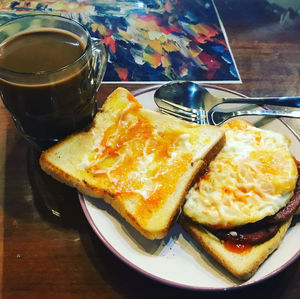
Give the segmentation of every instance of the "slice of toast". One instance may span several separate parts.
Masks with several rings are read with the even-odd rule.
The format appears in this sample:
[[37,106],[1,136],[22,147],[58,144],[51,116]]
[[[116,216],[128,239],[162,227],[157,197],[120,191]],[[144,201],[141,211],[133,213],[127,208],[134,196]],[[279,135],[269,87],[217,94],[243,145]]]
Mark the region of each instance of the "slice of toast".
[[237,278],[241,280],[247,280],[252,276],[253,276],[259,267],[267,258],[272,252],[278,248],[291,223],[292,217],[291,217],[281,225],[279,230],[275,236],[262,244],[250,246],[250,249],[240,253],[237,253],[227,249],[222,241],[203,227],[203,226],[184,218],[181,223],[184,228],[206,251],[208,253],[226,269]]
[[213,126],[192,124],[167,115],[144,109],[130,93],[125,88],[117,88],[106,100],[101,110],[97,115],[89,131],[76,133],[47,150],[41,155],[40,164],[43,170],[56,179],[78,189],[81,193],[97,198],[102,198],[107,202],[134,227],[147,238],[151,239],[162,238],[166,235],[180,208],[187,192],[196,177],[206,170],[208,164],[222,148],[225,142],[225,135],[222,129]]

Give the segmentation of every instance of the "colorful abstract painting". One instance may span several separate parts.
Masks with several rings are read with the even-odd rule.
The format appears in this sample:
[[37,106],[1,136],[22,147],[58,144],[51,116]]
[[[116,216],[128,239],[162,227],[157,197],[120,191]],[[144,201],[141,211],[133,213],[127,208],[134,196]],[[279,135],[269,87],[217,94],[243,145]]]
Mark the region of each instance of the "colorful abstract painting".
[[241,82],[226,36],[224,29],[214,4],[213,0],[149,0],[137,1],[133,0],[121,1],[98,0],[84,1],[3,1],[0,5],[0,23],[15,17],[29,13],[42,13],[60,14],[77,20],[87,27],[93,37],[101,38],[107,46],[109,54],[109,61],[104,81],[109,82],[142,82],[146,83],[176,80],[189,80],[201,82]]

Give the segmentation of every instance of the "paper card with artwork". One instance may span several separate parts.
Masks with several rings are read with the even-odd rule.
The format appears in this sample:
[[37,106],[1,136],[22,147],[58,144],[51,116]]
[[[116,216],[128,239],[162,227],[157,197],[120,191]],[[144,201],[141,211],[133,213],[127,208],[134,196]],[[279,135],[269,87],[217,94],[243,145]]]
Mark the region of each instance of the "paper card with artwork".
[[0,22],[28,13],[45,13],[60,14],[77,20],[88,28],[92,36],[102,39],[107,46],[109,53],[109,61],[104,80],[106,82],[147,83],[159,83],[174,80],[188,80],[209,83],[236,83],[241,81],[226,35],[224,28],[215,6],[213,0],[148,0],[138,1],[134,0],[120,1],[97,0],[85,1],[5,1],[0,4]]

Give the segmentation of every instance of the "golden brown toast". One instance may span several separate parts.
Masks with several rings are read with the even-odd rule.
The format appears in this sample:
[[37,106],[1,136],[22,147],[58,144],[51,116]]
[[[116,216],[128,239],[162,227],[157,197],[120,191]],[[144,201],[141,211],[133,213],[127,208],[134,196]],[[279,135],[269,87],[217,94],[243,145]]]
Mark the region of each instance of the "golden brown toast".
[[97,198],[102,198],[107,202],[134,227],[147,238],[151,239],[162,238],[166,235],[183,202],[186,194],[196,177],[206,170],[208,164],[222,148],[225,142],[224,131],[215,126],[191,124],[175,118],[142,108],[135,98],[125,88],[117,88],[106,100],[101,110],[96,116],[92,126],[87,132],[80,132],[70,136],[44,152],[41,156],[40,163],[43,170],[56,179],[78,189],[81,193]]

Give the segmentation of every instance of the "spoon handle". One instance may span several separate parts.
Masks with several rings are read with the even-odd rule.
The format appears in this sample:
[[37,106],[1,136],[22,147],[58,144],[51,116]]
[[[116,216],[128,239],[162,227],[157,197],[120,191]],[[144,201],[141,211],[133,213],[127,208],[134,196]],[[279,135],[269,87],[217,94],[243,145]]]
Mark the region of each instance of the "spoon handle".
[[300,97],[246,97],[244,98],[223,98],[223,103],[248,103],[260,105],[260,106],[268,104],[270,105],[274,105],[292,107],[296,107],[300,108]]

